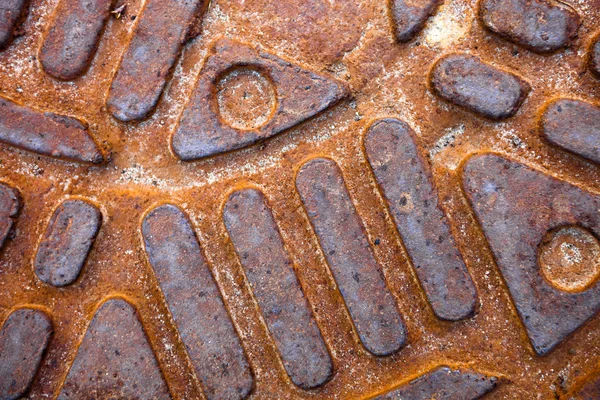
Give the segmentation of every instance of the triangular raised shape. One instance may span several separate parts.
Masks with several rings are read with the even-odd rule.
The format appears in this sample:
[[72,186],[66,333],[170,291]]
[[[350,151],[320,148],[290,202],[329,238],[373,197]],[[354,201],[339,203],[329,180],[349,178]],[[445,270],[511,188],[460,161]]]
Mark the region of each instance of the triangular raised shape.
[[349,94],[347,85],[332,78],[309,71],[273,55],[258,50],[248,45],[224,39],[216,43],[206,61],[191,100],[183,115],[178,129],[173,136],[172,147],[177,156],[183,160],[189,161],[245,147],[275,135],[312,117],[336,103]]
[[595,274],[589,274],[600,252],[597,238],[600,234],[600,197],[521,164],[495,155],[476,155],[468,161],[464,169],[463,178],[464,188],[478,218],[536,353],[547,354],[600,309],[600,285]]
[[170,394],[146,335],[133,307],[122,299],[112,299],[107,301],[99,308],[84,337],[58,399],[101,398],[170,399]]

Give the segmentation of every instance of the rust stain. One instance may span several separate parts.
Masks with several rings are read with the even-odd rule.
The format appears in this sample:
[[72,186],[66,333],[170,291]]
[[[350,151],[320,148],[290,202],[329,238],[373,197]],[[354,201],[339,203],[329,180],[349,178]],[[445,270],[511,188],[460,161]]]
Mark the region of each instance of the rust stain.
[[[480,394],[490,399],[568,398],[593,394],[600,360],[598,277],[596,265],[600,174],[596,148],[600,89],[596,64],[600,0],[425,1],[243,0],[184,1],[130,0],[126,2],[11,0],[0,13],[0,317],[4,324],[21,309],[33,310],[53,322],[51,339],[19,339],[17,348],[0,343],[0,357],[12,357],[36,342],[35,359],[19,377],[18,395],[33,399],[108,397],[298,399],[362,399],[420,391],[431,398],[442,385],[453,395]],[[38,250],[57,206],[79,198],[93,205],[103,218],[88,253],[89,234],[75,238],[77,255],[68,260],[77,278],[62,287],[46,283],[35,271]],[[50,49],[54,33],[78,32]],[[69,228],[96,223],[92,214]],[[13,378],[2,373],[0,387],[10,387]],[[67,3],[80,7],[63,13]],[[51,73],[50,63],[63,72]]]

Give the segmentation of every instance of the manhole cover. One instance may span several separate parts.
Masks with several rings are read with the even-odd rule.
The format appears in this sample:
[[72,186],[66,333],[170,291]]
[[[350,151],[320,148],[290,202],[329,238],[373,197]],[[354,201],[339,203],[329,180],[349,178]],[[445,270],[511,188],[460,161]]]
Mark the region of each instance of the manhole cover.
[[0,0],[0,399],[245,399],[600,399],[600,0],[304,0]]

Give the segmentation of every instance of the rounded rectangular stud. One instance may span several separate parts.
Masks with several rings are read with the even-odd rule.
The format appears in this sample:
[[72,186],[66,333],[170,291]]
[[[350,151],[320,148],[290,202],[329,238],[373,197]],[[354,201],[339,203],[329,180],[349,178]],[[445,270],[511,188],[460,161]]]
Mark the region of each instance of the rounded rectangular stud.
[[9,46],[13,39],[14,35],[14,31],[16,26],[25,13],[25,10],[29,2],[28,0],[3,0],[1,7],[0,18],[0,51]]
[[432,90],[442,98],[454,104],[491,119],[500,120],[513,116],[518,110],[530,91],[530,85],[514,74],[501,70],[483,62],[477,57],[465,54],[452,54],[442,58],[436,62],[430,74],[430,82]]
[[158,101],[172,69],[190,32],[196,25],[201,23],[201,18],[208,4],[209,0],[149,0],[142,13],[129,46],[123,57],[120,66],[112,83],[107,103],[109,110],[114,117],[125,122],[144,119],[152,112]]
[[8,317],[0,331],[0,399],[14,400],[23,396],[31,384],[38,369],[52,332],[52,324],[49,318],[44,312],[34,309],[23,308],[12,312]]
[[434,14],[437,9],[443,0],[421,0],[417,1],[411,0],[391,0],[390,3],[392,19],[394,23],[395,33],[397,40],[402,43],[410,41],[418,32],[422,30],[430,16]]
[[479,12],[484,25],[489,30],[508,40],[523,46],[537,53],[546,53],[555,51],[568,45],[577,34],[580,23],[579,15],[569,6],[563,3],[552,0],[482,0],[479,4]]
[[378,356],[388,355],[400,349],[406,343],[406,329],[398,311],[394,300],[386,285],[382,270],[375,259],[361,222],[357,214],[338,167],[333,161],[326,159],[314,159],[304,164],[298,173],[296,180],[296,185],[330,267],[344,299],[362,342],[369,351]]
[[142,229],[146,251],[183,341],[190,356],[208,399],[243,399],[253,390],[253,379],[246,356],[216,284],[209,269],[194,232],[185,214],[174,205],[166,204],[153,209],[144,219]]
[[44,41],[40,54],[40,60],[45,72],[56,78],[63,80],[72,80],[83,74],[88,68],[95,54],[100,38],[110,14],[110,7],[114,0],[60,0],[55,13],[56,17],[51,28]]
[[46,283],[59,287],[68,285],[74,282],[79,275],[98,232],[100,228],[102,217],[100,211],[92,204],[82,200],[67,200],[56,209],[52,216],[40,243],[34,263],[35,272],[40,279]]
[[438,317],[447,320],[459,320],[474,314],[478,295],[451,232],[447,219],[440,207],[437,194],[434,189],[431,177],[426,169],[413,140],[410,127],[401,121],[393,119],[384,119],[373,123],[367,132],[364,143],[367,156],[376,178],[381,188],[403,242],[433,310]]
[[288,374],[294,383],[303,388],[312,388],[320,385],[330,378],[332,371],[332,363],[324,341],[294,271],[292,263],[286,250],[272,214],[262,193],[253,189],[244,189],[231,194],[225,207],[223,216],[225,224],[269,330],[276,344]]
[[590,160],[600,163],[600,108],[590,103],[577,100],[567,99],[560,99],[551,103],[546,109],[542,118],[542,123],[543,133],[550,142],[567,150],[580,155]]

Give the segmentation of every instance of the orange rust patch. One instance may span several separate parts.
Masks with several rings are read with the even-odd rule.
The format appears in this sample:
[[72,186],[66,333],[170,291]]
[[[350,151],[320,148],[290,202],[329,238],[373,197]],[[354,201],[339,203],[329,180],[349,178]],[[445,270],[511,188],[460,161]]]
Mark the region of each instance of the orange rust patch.
[[[186,337],[202,330],[187,328],[172,296],[149,255],[142,229],[144,219],[159,207],[172,203],[185,215],[205,261],[200,263],[204,281],[214,281],[209,314],[222,317],[236,354],[243,376],[232,392],[258,399],[368,399],[423,385],[433,390],[442,382],[472,382],[471,376],[486,380],[490,399],[567,398],[582,388],[593,394],[600,353],[597,279],[577,292],[560,291],[539,273],[538,250],[545,233],[561,226],[583,226],[598,238],[597,207],[581,207],[581,198],[593,205],[600,194],[600,166],[585,139],[598,144],[593,111],[583,137],[576,118],[558,119],[562,141],[551,139],[547,109],[565,99],[599,107],[600,81],[595,73],[600,0],[564,0],[580,22],[568,25],[557,45],[541,55],[522,31],[487,27],[479,0],[448,0],[424,13],[410,39],[398,41],[391,1],[269,0],[158,1],[130,0],[120,19],[94,20],[94,33],[101,26],[99,40],[79,54],[94,53],[75,77],[59,80],[48,75],[39,58],[63,1],[35,0],[14,3],[18,17],[0,21],[1,34],[8,38],[0,58],[0,184],[19,194],[20,212],[13,205],[0,205],[3,243],[0,253],[0,320],[4,324],[17,309],[38,309],[52,320],[53,333],[26,393],[31,399],[56,398],[83,370],[81,357],[109,339],[88,333],[108,324],[91,322],[106,303],[116,297],[130,327],[138,345],[130,345],[128,358],[144,352],[150,357],[157,390],[148,396],[188,399],[218,397],[224,381],[208,380],[199,355],[191,346],[210,339]],[[392,354],[376,356],[363,344],[364,330],[349,303],[329,250],[338,250],[353,261],[355,248],[369,259],[405,327],[407,341]],[[97,207],[103,223],[75,281],[61,288],[46,284],[36,274],[34,259],[53,213],[67,199],[86,199]],[[339,167],[348,226],[362,238],[343,246],[324,246],[328,226],[318,233],[297,185],[302,166],[314,159],[329,159]],[[476,87],[464,80],[467,102],[440,98],[430,79],[434,65],[454,53],[478,58],[493,71],[506,73],[531,86],[528,95],[499,109],[501,121],[485,118],[486,89],[500,103],[506,100],[493,79]],[[258,263],[246,264],[224,218],[230,195],[251,190],[262,193],[271,220],[266,229],[278,235],[275,243],[285,266],[285,283],[247,270],[256,266],[269,270],[274,252],[248,241]],[[382,171],[369,155],[387,152],[368,140],[370,126],[389,117],[407,124],[414,149],[398,143],[395,148],[419,172],[413,176],[438,204],[422,202],[414,187],[398,187],[398,174]],[[568,326],[559,332],[543,318],[537,330],[550,338],[547,348],[533,346],[531,324],[521,310],[530,299],[519,299],[507,271],[529,271],[543,290],[586,310],[550,301],[553,322]],[[513,180],[516,166],[532,177],[512,192],[498,187],[477,207],[463,186],[464,172],[475,156],[492,157],[499,154],[509,167],[501,175]],[[207,120],[193,110],[207,111],[223,138],[237,144],[209,154],[177,155],[176,136],[189,112],[191,138]],[[456,269],[444,271],[457,279],[439,279],[441,269],[419,265],[420,248],[403,232],[410,231],[417,239],[432,236],[441,225]],[[223,92],[227,112],[219,112],[217,79],[232,68],[259,71],[273,88],[273,103],[266,83],[240,82],[248,89]],[[525,248],[507,264],[504,245],[489,231],[510,218],[519,229],[536,232],[535,238],[504,237]],[[485,207],[497,206],[506,193],[525,216],[482,217]],[[282,306],[300,306],[307,323],[281,324]],[[298,75],[332,88],[311,98],[286,96],[307,93]],[[249,49],[249,61],[285,71],[292,79],[279,80],[271,71],[242,63],[240,49]],[[267,310],[256,289],[263,285],[274,293],[274,306]],[[93,378],[118,398],[118,378]],[[414,217],[434,208],[434,221],[409,223],[403,213]],[[194,280],[180,291],[196,305]],[[248,234],[255,219],[250,208],[240,230]],[[312,354],[294,353],[296,343],[319,348]],[[211,60],[227,60],[223,69],[209,69]],[[316,355],[315,369],[303,369],[303,362]],[[218,43],[242,44],[228,54]],[[551,196],[535,196],[543,182]],[[287,301],[284,287],[292,287],[295,301]],[[283,104],[288,112],[285,120],[276,111]],[[334,212],[320,205],[315,212]],[[283,120],[276,130],[268,127]]]

